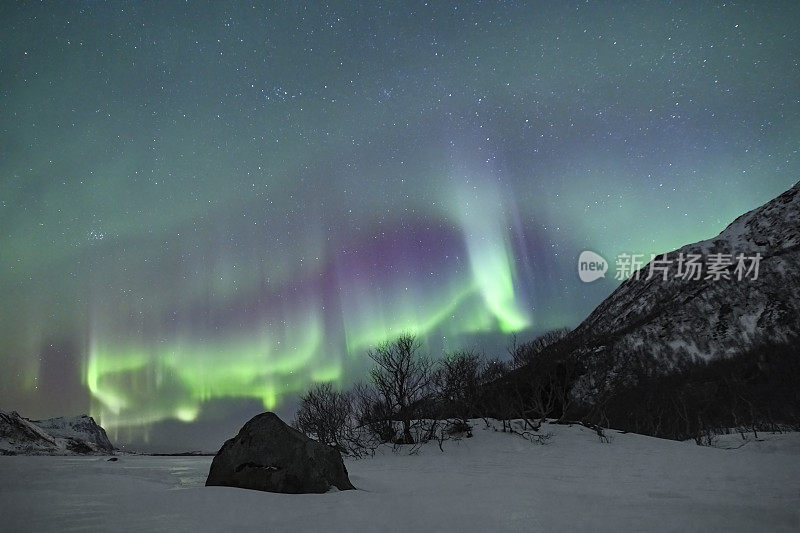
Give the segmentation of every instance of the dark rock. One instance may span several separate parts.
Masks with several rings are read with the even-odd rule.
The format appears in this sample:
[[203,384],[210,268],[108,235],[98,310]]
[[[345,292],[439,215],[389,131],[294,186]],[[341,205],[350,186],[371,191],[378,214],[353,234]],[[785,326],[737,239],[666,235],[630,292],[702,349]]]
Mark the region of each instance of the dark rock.
[[313,440],[287,425],[275,413],[267,412],[256,416],[246,423],[235,437],[225,442],[212,462],[205,486],[227,486],[281,493],[325,493],[333,486],[341,490],[356,489],[351,483],[339,451],[332,447]]
[[74,438],[66,438],[65,440],[66,448],[71,452],[78,454],[90,454],[95,450],[84,441]]

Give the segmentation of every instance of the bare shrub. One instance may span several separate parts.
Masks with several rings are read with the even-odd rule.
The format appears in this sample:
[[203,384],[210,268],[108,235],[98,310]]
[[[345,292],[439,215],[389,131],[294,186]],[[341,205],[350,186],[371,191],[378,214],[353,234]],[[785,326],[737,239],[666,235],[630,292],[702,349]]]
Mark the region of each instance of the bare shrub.
[[346,392],[335,391],[329,383],[315,385],[300,397],[301,403],[296,415],[293,425],[302,432],[315,438],[320,442],[334,446],[341,450],[344,448],[341,443],[345,430],[349,423],[352,413],[352,402],[350,393]]
[[353,391],[336,391],[329,383],[315,385],[301,397],[301,403],[293,423],[294,427],[308,436],[326,444],[336,447],[342,453],[355,457],[361,457],[373,454],[380,441],[375,439],[372,433],[363,427],[361,413],[362,398],[358,394],[358,388]]

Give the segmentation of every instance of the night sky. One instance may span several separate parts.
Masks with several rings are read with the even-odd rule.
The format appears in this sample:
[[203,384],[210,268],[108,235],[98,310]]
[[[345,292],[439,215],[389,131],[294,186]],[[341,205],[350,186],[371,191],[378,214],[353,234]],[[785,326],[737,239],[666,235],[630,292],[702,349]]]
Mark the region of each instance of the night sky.
[[577,277],[577,256],[588,248],[612,260],[617,253],[658,253],[718,234],[731,220],[792,186],[800,174],[800,4],[793,2],[540,2],[466,3],[436,2],[136,3],[4,2],[0,4],[0,408],[36,417],[89,412],[121,443],[166,449],[214,449],[250,416],[267,408],[290,417],[297,394],[313,382],[328,381],[344,386],[365,376],[367,348],[403,331],[416,332],[433,355],[465,346],[502,356],[512,333],[524,340],[548,328],[576,325],[617,286],[613,276],[585,285]]

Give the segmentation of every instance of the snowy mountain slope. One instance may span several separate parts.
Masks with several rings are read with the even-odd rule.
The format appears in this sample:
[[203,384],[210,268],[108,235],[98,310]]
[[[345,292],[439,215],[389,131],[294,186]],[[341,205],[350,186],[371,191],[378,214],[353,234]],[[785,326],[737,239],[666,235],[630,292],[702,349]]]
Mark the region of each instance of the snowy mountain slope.
[[42,420],[33,421],[35,424],[51,436],[64,439],[70,439],[83,442],[90,446],[94,451],[103,451],[108,452],[113,451],[114,447],[109,440],[104,429],[95,422],[93,418],[85,414],[77,416],[69,417],[59,417]]
[[21,416],[17,413],[0,411],[0,455],[62,455],[104,453],[111,453],[114,449],[103,428],[97,425],[91,417],[84,415],[73,417],[62,417],[39,421],[32,421]]
[[594,431],[581,426],[543,425],[541,432],[553,434],[546,445],[535,445],[517,436],[487,428],[482,420],[474,420],[474,438],[445,442],[441,453],[435,441],[425,444],[416,455],[381,450],[372,458],[344,461],[357,490],[301,495],[278,494],[224,487],[204,487],[212,457],[169,457],[123,456],[116,463],[93,457],[0,457],[0,513],[5,528],[12,531],[114,531],[423,531],[704,531],[797,531],[800,463],[795,452],[800,444],[800,434],[760,434],[761,450],[750,444],[734,449],[719,449],[607,430],[611,442],[600,442]]
[[59,451],[59,446],[55,439],[33,423],[23,418],[15,411],[8,412],[0,411],[0,454],[26,454],[51,453]]
[[[715,238],[688,245],[667,254],[665,263],[654,263],[653,275],[649,280],[650,264],[625,281],[584,320],[569,336],[569,340],[581,346],[581,353],[607,359],[624,350],[643,350],[668,365],[684,358],[707,360],[740,352],[757,342],[785,340],[800,333],[800,182],[772,201],[739,217]],[[682,279],[678,277],[680,254],[686,259],[692,254],[700,255],[702,267],[701,279]],[[724,268],[722,279],[715,279],[709,268],[716,258],[715,254],[730,254],[731,264]],[[756,278],[754,271],[747,273],[757,253],[761,255]],[[736,257],[743,253],[745,269],[738,273]],[[667,266],[666,281],[663,272],[657,266]]]

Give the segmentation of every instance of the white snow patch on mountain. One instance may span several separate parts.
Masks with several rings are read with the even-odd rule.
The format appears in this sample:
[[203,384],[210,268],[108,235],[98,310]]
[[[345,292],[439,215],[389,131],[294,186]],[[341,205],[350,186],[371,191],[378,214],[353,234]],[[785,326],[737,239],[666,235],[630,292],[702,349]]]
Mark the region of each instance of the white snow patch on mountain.
[[0,411],[0,455],[62,455],[96,453],[112,453],[114,449],[102,427],[96,424],[92,418],[87,415],[54,418],[40,421],[33,421],[23,417],[14,411],[8,412]]

